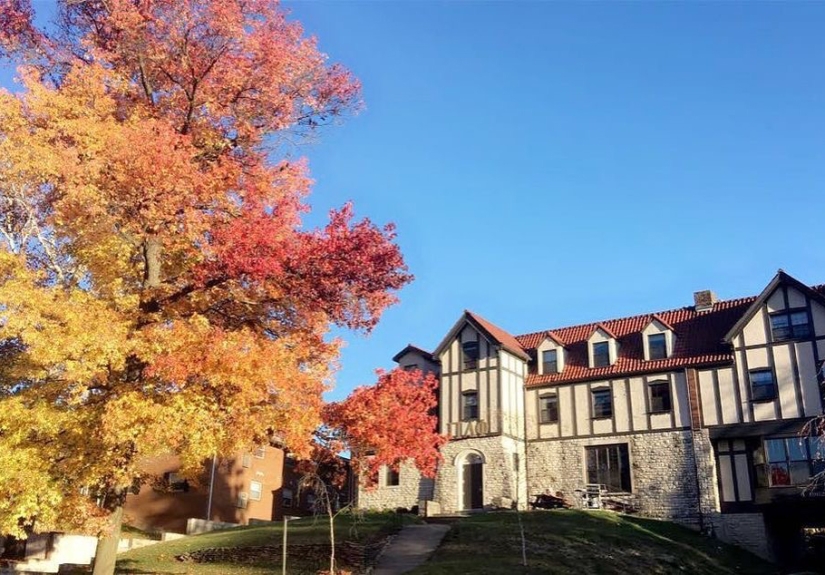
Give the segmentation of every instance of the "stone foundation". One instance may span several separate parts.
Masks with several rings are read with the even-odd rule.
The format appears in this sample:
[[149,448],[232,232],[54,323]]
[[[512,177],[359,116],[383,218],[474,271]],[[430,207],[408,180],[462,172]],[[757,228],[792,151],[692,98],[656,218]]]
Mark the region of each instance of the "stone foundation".
[[442,448],[443,460],[438,470],[434,498],[440,506],[441,512],[446,514],[455,513],[463,510],[459,501],[461,477],[461,466],[467,453],[475,453],[480,454],[484,462],[483,469],[483,507],[500,507],[509,501],[525,510],[527,503],[525,457],[524,442],[503,436],[492,437],[475,438],[451,441]]
[[359,486],[358,499],[358,505],[360,509],[377,510],[392,510],[400,508],[410,509],[418,504],[423,500],[431,500],[433,496],[433,480],[423,477],[412,463],[403,463],[399,471],[399,486],[377,486],[371,490]]
[[739,546],[769,561],[773,560],[763,514],[759,513],[716,513],[705,517],[705,521],[711,528],[711,533],[722,541]]
[[628,443],[633,495],[633,504],[637,512],[648,517],[666,519],[697,527],[699,514],[696,475],[691,433],[687,431],[667,431],[659,433],[652,432],[610,437],[595,437],[554,441],[532,442],[528,445],[528,487],[531,494],[537,493],[562,491],[567,499],[571,500],[576,489],[583,488],[587,482],[585,464],[585,447],[589,446]]

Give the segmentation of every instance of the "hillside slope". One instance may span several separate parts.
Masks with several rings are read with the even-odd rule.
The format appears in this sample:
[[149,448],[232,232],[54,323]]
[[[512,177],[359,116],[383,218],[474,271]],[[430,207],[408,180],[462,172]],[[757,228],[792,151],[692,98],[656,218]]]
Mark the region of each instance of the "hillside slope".
[[747,574],[770,574],[779,572],[774,566],[749,553],[674,524],[605,512],[560,510],[522,513],[527,545],[527,568],[522,567],[522,555],[517,516],[512,512],[475,515],[458,521],[429,562],[415,571],[415,575],[430,575],[476,573],[513,575],[517,573],[588,574],[698,574],[717,575],[738,573]]

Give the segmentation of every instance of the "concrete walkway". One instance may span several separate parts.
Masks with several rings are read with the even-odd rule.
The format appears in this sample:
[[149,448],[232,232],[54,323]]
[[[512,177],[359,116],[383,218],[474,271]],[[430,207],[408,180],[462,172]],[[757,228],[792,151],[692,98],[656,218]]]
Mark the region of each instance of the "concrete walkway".
[[435,524],[409,525],[404,527],[399,534],[388,546],[381,555],[377,564],[372,575],[399,575],[412,570],[425,562],[436,549],[445,535],[450,529],[449,525]]

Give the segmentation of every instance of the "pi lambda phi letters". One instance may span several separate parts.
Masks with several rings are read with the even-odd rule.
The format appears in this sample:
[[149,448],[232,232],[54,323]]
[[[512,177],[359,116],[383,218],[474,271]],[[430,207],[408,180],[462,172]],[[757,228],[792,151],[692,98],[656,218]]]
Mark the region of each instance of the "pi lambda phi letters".
[[450,435],[457,438],[482,436],[489,433],[489,426],[487,422],[483,420],[473,420],[471,421],[450,423]]

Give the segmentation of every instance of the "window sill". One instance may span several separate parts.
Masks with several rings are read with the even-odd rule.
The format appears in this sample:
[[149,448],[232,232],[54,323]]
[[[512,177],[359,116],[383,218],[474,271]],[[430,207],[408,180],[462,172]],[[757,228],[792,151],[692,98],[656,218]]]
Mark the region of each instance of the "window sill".
[[558,424],[558,420],[554,420],[556,421],[540,421],[540,425],[545,425]]
[[594,416],[590,419],[595,420],[609,420],[613,418],[612,414],[610,415]]
[[776,401],[779,398],[776,396],[768,398],[750,399],[751,403],[767,403]]
[[667,414],[671,414],[672,413],[672,409],[669,409],[665,410],[658,410],[654,411],[652,410],[648,413],[651,415]]

